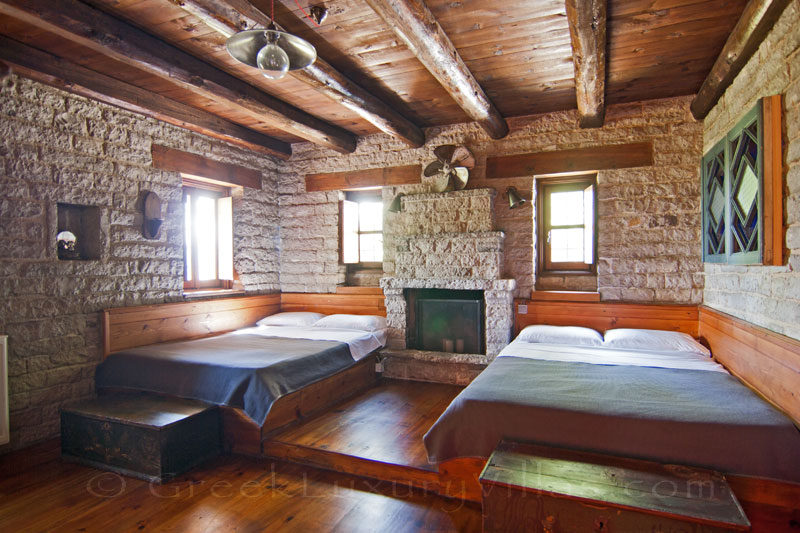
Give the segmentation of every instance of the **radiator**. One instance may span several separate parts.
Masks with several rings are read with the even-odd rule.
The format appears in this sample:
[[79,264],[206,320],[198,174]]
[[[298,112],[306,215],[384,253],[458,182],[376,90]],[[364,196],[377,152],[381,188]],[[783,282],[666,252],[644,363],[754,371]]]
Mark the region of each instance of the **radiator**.
[[7,335],[0,335],[0,445],[8,443],[10,438],[9,425],[8,389],[7,368]]

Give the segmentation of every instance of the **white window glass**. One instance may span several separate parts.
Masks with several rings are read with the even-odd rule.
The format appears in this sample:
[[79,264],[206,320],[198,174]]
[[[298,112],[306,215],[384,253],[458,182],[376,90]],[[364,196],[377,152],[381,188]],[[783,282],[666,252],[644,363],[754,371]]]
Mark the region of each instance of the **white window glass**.
[[584,192],[580,191],[555,192],[550,195],[550,222],[551,226],[584,225]]
[[594,196],[593,186],[588,186],[583,192],[584,208],[583,212],[584,216],[584,225],[585,229],[584,236],[584,253],[583,262],[587,264],[592,264],[594,260],[594,208],[593,204]]
[[219,258],[219,279],[226,280],[233,280],[233,256],[232,213],[232,197],[217,198],[218,217],[217,224],[217,230],[219,242],[218,248]]
[[362,234],[360,237],[360,254],[362,262],[378,262],[382,261],[383,243],[383,235],[380,233],[372,233],[368,234]]
[[198,274],[198,281],[204,281],[217,279],[217,271],[216,264],[217,254],[216,231],[216,202],[214,198],[201,196],[196,199],[195,205],[196,211],[194,215],[195,227],[197,234],[196,244],[197,248]]
[[359,263],[359,236],[358,232],[359,226],[359,205],[355,202],[343,200],[342,221],[342,242],[343,250],[342,257],[344,263]]
[[584,228],[570,228],[568,229],[555,229],[551,230],[551,261],[556,262],[584,262]]
[[383,206],[381,202],[362,202],[358,204],[359,206],[359,221],[360,231],[363,232],[382,231]]
[[192,265],[192,210],[191,195],[186,193],[184,207],[185,215],[185,219],[184,223],[185,227],[185,279],[188,281],[192,281],[192,274],[193,270]]

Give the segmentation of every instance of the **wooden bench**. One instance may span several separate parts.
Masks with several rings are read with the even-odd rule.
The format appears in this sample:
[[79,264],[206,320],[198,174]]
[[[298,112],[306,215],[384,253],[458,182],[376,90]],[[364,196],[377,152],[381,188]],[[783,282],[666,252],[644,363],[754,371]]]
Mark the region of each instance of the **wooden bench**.
[[502,442],[491,456],[480,477],[483,495],[483,523],[485,532],[514,531],[553,533],[576,532],[695,532],[748,531],[750,523],[723,476],[712,471],[525,444]]
[[217,407],[196,401],[139,394],[107,395],[63,409],[61,415],[61,442],[63,458],[91,466],[159,483],[179,474],[220,453],[221,445],[220,416]]

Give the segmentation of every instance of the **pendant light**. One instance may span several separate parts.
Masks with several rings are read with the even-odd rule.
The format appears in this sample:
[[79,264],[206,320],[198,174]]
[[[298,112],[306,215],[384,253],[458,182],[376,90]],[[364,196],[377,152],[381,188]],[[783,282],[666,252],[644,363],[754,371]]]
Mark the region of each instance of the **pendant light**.
[[226,43],[226,47],[230,55],[241,62],[261,70],[263,75],[269,79],[277,80],[284,78],[288,71],[303,69],[313,64],[317,56],[315,48],[304,39],[281,30],[274,24],[274,0],[270,17],[270,24],[264,29],[256,29],[240,31],[229,38]]

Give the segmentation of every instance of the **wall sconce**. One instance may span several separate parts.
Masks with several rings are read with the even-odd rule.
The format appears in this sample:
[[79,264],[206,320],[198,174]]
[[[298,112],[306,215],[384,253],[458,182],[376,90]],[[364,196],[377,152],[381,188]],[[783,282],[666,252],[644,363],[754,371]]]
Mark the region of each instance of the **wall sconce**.
[[388,212],[397,213],[402,211],[402,198],[406,195],[403,193],[398,193],[394,198],[390,204],[388,208]]
[[144,200],[144,209],[143,236],[147,239],[157,239],[163,222],[161,215],[161,202],[159,196],[154,192],[148,192]]
[[521,196],[515,187],[511,186],[506,191],[509,203],[509,208],[513,209],[522,205],[528,201]]

